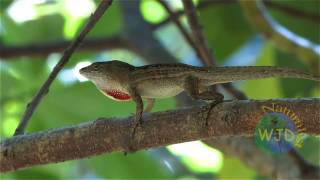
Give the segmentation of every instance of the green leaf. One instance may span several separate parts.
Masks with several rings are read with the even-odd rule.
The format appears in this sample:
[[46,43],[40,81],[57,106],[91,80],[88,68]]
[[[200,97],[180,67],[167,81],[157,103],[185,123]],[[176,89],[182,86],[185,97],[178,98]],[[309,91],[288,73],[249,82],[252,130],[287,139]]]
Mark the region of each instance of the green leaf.
[[[281,86],[279,78],[267,78],[269,79],[264,79],[245,81],[242,86],[242,88],[248,97],[254,99],[262,99],[277,98],[281,98],[283,97],[283,93],[281,91]],[[262,50],[262,51],[259,58],[257,59],[256,66],[275,66],[276,62],[275,60],[276,58],[275,47],[270,43],[266,43]]]
[[91,158],[88,162],[89,166],[90,166],[92,171],[93,171],[102,178],[119,179],[138,179],[143,178],[143,179],[147,178],[158,179],[172,179],[170,172],[168,169],[160,165],[159,162],[151,158],[151,156],[144,152],[135,152],[137,153],[125,155],[122,153],[115,153],[108,155],[100,156]]
[[[68,176],[72,175],[71,172],[75,164],[75,162],[69,161],[68,162],[64,162],[56,164],[50,164],[38,166],[31,167],[27,169],[19,170],[17,171],[4,174],[1,174],[1,179],[15,179],[19,180],[30,179],[53,179],[55,180],[64,179]],[[73,177],[77,177],[74,174]]]
[[206,38],[208,39],[209,46],[213,49],[215,57],[221,62],[239,48],[252,36],[252,32],[250,27],[247,23],[242,13],[241,9],[237,3],[233,4],[219,4],[204,8],[200,10],[200,18]]
[[[289,98],[298,97],[305,97],[312,96],[312,91],[317,88],[317,84],[316,82],[303,79],[291,78],[281,78],[280,81],[281,88],[280,89],[283,93],[284,97],[282,98],[291,97]],[[299,69],[299,70],[311,73],[309,69],[308,71],[308,66],[301,61],[296,57],[292,55],[276,49],[275,51],[275,55],[276,65],[278,66],[285,67],[289,67],[295,69]]]
[[252,179],[257,176],[257,173],[253,170],[245,165],[238,159],[230,157],[224,157],[224,164],[222,169],[218,175],[218,179],[222,179],[220,180],[227,179]]
[[[1,0],[0,3],[0,17],[2,15],[4,11],[8,8],[13,1],[11,0]],[[0,19],[1,21],[1,17]]]
[[57,14],[53,15],[39,17],[38,19],[30,21],[25,22],[21,24],[17,24],[10,18],[5,13],[2,17],[3,24],[5,31],[3,38],[4,43],[10,45],[31,44],[37,42],[44,42],[61,40],[63,37],[63,29],[62,31],[63,24],[63,20],[62,16]]
[[296,149],[305,160],[314,165],[319,166],[320,166],[320,160],[319,162],[320,157],[320,153],[319,155],[320,149],[320,137],[313,136],[309,136],[305,139],[303,139],[302,147],[300,148],[296,148]]
[[31,93],[46,79],[47,73],[45,63],[42,59],[34,59],[22,57],[17,59],[12,59],[12,61],[1,62],[0,74],[1,76],[0,99],[5,98],[17,96],[17,97],[21,97],[21,93],[25,95]]
[[[307,20],[304,18],[297,16],[290,15],[285,13],[281,10],[274,8],[270,7],[268,9],[272,16],[274,18],[282,25],[289,29],[291,31],[312,41],[318,43],[320,43],[319,32],[319,23],[312,21]],[[281,5],[298,10],[304,12],[318,15],[319,17],[319,13],[320,1],[318,0],[304,0],[306,1],[296,0],[285,1],[281,0],[283,1],[275,1],[274,3]]]
[[90,32],[88,35],[88,38],[93,37],[106,37],[106,36],[114,34],[118,32],[122,29],[123,26],[122,15],[117,1],[114,1],[107,11],[99,20],[95,26]]

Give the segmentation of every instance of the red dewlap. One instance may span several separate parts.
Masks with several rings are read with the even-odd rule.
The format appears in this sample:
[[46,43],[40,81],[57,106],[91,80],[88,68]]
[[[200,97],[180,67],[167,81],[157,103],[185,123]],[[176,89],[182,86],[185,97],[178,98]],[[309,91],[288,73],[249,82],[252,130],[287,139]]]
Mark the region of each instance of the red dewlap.
[[105,93],[110,96],[111,96],[116,99],[119,100],[128,100],[132,98],[126,93],[116,90],[106,90]]

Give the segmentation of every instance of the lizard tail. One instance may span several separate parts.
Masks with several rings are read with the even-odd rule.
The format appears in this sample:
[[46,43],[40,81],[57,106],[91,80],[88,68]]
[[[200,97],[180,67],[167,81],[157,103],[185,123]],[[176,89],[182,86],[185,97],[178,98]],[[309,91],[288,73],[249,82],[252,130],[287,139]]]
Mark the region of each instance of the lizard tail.
[[[242,80],[248,80],[268,78],[274,77],[291,78],[306,79],[320,82],[320,76],[314,75],[301,71],[294,69],[280,67],[266,66],[250,66],[232,67],[228,66],[230,67],[219,67],[208,69],[206,71],[206,76],[205,74],[201,77],[206,77],[208,78],[203,78],[207,80],[208,84],[213,84],[230,82]],[[210,75],[208,77],[208,71]]]

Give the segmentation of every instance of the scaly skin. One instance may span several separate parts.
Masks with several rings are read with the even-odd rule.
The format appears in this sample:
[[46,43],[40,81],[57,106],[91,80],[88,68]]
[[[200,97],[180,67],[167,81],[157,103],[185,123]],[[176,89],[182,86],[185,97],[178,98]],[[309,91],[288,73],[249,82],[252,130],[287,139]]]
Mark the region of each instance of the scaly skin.
[[[183,64],[157,64],[138,67],[133,66],[124,62],[113,60],[115,61],[100,62],[96,62],[88,66],[81,69],[80,73],[93,82],[102,93],[115,100],[122,101],[133,100],[136,104],[136,122],[141,122],[141,119],[143,111],[143,103],[142,98],[146,98],[153,104],[155,98],[165,98],[174,96],[186,90],[194,99],[211,100],[223,101],[223,95],[215,94],[204,90],[210,85],[241,80],[246,80],[259,79],[273,77],[282,77],[307,79],[315,81],[320,81],[319,76],[315,76],[307,73],[292,69],[285,68],[264,66],[232,67],[217,67],[213,68],[203,67],[199,67]],[[146,109],[151,110],[150,105]]]

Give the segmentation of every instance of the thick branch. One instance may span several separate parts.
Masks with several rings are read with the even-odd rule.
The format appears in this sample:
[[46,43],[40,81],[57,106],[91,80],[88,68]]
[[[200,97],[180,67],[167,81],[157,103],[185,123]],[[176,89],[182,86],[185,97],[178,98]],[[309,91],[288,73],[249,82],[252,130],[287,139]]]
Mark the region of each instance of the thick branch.
[[281,49],[290,53],[294,54],[299,57],[311,66],[316,74],[317,73],[319,68],[318,66],[320,55],[320,45],[314,43],[308,40],[293,33],[281,25],[276,22],[267,12],[261,0],[256,1],[239,1],[245,13],[248,20],[256,30],[260,32],[267,38],[271,39],[279,49]]
[[[68,46],[73,41],[61,41],[59,42],[43,43],[27,45],[23,46],[12,46],[14,47],[6,46],[1,46],[0,44],[0,58],[5,58],[2,60],[12,60],[11,57],[27,56],[38,55],[47,55],[54,52],[60,52],[66,49]],[[123,41],[119,35],[115,35],[115,36],[99,38],[83,40],[83,41],[79,47],[79,50],[98,50],[109,49],[124,48],[127,46],[126,45]]]
[[[215,107],[209,112],[210,106],[199,106],[148,114],[143,117],[144,121],[143,126],[138,128],[134,139],[131,138],[132,119],[128,118],[122,119],[111,119],[101,118],[97,120],[79,125],[25,135],[16,136],[2,141],[0,147],[0,172],[6,172],[41,164],[46,164],[50,163],[82,158],[105,153],[133,150],[139,150],[201,139],[205,139],[224,136],[252,136],[256,125],[259,120],[264,113],[262,107],[267,106],[271,107],[274,105],[285,107],[295,113],[300,119],[302,126],[306,129],[306,133],[320,135],[320,129],[319,119],[320,115],[320,99],[315,98],[313,99],[286,99],[255,101],[238,101],[221,103]],[[205,124],[208,113],[208,125]]]
[[104,13],[107,8],[111,5],[112,1],[113,0],[102,0],[96,10],[90,18],[88,22],[80,33],[74,41],[67,47],[58,63],[56,65],[53,70],[50,74],[48,78],[41,87],[30,103],[28,104],[25,112],[14,134],[15,135],[21,134],[23,133],[26,126],[34,111],[40,102],[43,97],[48,93],[49,89],[50,86],[60,71],[69,60],[69,59],[75,50],[80,44],[85,37]]

